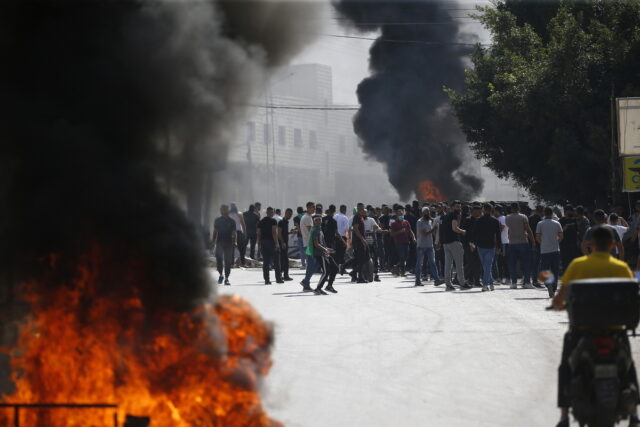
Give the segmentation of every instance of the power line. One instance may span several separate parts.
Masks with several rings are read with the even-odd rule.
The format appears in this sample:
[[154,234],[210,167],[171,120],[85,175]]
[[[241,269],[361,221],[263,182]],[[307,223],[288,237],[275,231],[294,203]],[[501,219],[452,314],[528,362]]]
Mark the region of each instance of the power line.
[[[448,42],[430,41],[409,40],[389,39],[369,37],[359,36],[344,35],[332,34],[323,34],[323,36],[330,37],[340,38],[355,39],[377,41],[396,43],[418,44],[431,45],[445,45],[468,46],[475,46],[479,43]],[[490,46],[485,44],[480,44],[483,46]]]
[[341,111],[349,111],[358,110],[361,108],[358,106],[350,106],[346,105],[340,106],[341,105],[325,106],[301,105],[286,105],[269,104],[265,105],[250,105],[253,107],[271,109],[301,110],[318,110]]

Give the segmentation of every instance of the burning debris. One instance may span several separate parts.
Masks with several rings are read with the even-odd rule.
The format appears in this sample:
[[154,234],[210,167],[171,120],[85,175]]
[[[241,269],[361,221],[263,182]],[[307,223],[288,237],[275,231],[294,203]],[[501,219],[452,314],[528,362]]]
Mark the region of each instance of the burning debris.
[[443,202],[446,198],[435,184],[430,180],[426,180],[421,182],[420,182],[417,193],[421,198],[422,201],[429,202]]
[[[7,403],[116,403],[121,424],[127,415],[151,418],[151,426],[271,425],[256,393],[260,379],[269,369],[270,329],[244,301],[222,298],[214,301],[199,232],[162,189],[170,181],[193,220],[201,220],[203,194],[212,168],[225,163],[228,143],[249,99],[273,68],[291,56],[309,38],[295,28],[297,15],[313,13],[317,5],[296,3],[199,1],[187,2],[144,0],[97,1],[83,0],[6,0],[0,6],[0,91],[3,99],[0,122],[0,310],[1,322],[0,401]],[[22,410],[22,425],[71,426],[102,426],[106,411],[59,409]],[[0,425],[13,423],[10,410],[0,410]]]
[[450,198],[470,199],[479,193],[482,187],[482,180],[466,173],[462,166],[468,151],[464,137],[448,105],[448,98],[442,87],[459,88],[463,82],[464,73],[463,58],[470,53],[469,47],[460,44],[460,27],[450,14],[454,2],[427,0],[336,0],[333,6],[362,32],[378,30],[382,33],[370,49],[370,67],[372,76],[362,81],[358,87],[357,93],[361,107],[354,120],[355,131],[363,142],[364,151],[377,160],[386,164],[389,180],[403,199],[408,199],[412,193],[420,194],[419,182],[430,180]]

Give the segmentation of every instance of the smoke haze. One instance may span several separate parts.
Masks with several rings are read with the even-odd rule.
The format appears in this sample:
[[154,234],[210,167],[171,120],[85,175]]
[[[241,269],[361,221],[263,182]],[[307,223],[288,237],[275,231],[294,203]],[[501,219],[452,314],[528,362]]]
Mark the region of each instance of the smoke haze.
[[470,53],[470,47],[460,44],[460,24],[452,18],[450,12],[457,4],[452,2],[422,0],[406,1],[364,0],[339,0],[334,2],[335,9],[360,31],[380,30],[381,34],[370,49],[370,68],[372,75],[361,82],[356,92],[361,106],[354,120],[354,129],[363,142],[364,152],[386,165],[389,180],[404,201],[417,191],[420,181],[431,180],[447,198],[471,199],[482,190],[482,179],[465,172],[465,160],[469,155],[465,139],[450,109],[444,87],[461,88],[464,77],[463,59]]
[[[6,0],[0,6],[0,92],[3,97],[0,118],[0,260],[4,285],[42,275],[42,259],[56,253],[58,275],[72,270],[77,257],[96,241],[117,259],[118,255],[137,253],[148,264],[153,288],[143,289],[143,303],[186,310],[209,296],[210,289],[199,232],[160,188],[172,187],[180,192],[193,219],[201,214],[207,172],[223,166],[238,121],[244,117],[245,105],[272,69],[285,62],[307,42],[314,30],[297,28],[296,16],[314,13],[315,5],[307,3],[254,1],[240,2],[201,1],[195,2],[155,1]],[[118,292],[118,281],[108,283],[109,291]]]

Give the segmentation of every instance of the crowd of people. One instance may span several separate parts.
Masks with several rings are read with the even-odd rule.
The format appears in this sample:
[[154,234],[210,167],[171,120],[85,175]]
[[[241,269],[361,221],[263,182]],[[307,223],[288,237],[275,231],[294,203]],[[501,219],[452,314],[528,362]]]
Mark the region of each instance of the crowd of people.
[[[211,248],[215,255],[220,284],[230,285],[229,277],[233,263],[243,267],[249,258],[262,260],[264,284],[271,285],[271,270],[277,283],[293,280],[289,275],[289,257],[299,258],[306,275],[300,283],[303,291],[319,294],[336,293],[333,283],[337,274],[350,274],[352,283],[380,282],[379,272],[389,272],[394,276],[413,276],[415,287],[430,282],[449,291],[481,288],[483,292],[494,290],[497,284],[509,285],[513,288],[547,288],[550,298],[556,293],[559,278],[572,260],[591,251],[593,230],[597,227],[608,227],[615,239],[614,256],[635,266],[638,249],[638,233],[640,225],[640,201],[636,202],[633,213],[626,220],[621,208],[617,207],[606,213],[600,209],[586,209],[582,206],[537,206],[530,208],[526,203],[464,203],[458,202],[422,203],[415,201],[406,205],[399,204],[376,207],[359,203],[349,212],[347,205],[322,207],[319,203],[308,202],[305,207],[298,207],[295,214],[291,208],[281,210],[268,207],[263,211],[260,203],[254,203],[244,212],[240,212],[235,204],[221,206],[221,216],[215,220]],[[319,282],[312,288],[313,274],[320,274]]]

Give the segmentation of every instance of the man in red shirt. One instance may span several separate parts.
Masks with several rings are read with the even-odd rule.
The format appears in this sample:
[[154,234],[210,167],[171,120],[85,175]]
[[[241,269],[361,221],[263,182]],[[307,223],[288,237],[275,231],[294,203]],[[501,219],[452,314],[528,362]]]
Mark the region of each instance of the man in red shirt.
[[408,254],[409,247],[409,243],[416,241],[415,236],[412,230],[410,223],[404,219],[404,211],[402,207],[398,207],[396,210],[396,214],[397,218],[390,224],[390,234],[393,239],[395,245],[398,262],[396,266],[399,275],[405,276],[405,266]]

